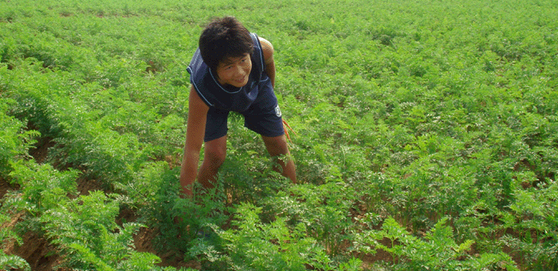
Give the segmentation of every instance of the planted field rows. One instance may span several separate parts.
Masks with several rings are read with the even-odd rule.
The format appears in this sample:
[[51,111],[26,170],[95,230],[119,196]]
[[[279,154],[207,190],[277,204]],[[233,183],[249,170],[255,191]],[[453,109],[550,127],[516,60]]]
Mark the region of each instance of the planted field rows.
[[[257,4],[243,0],[193,1],[7,0],[0,1],[0,270],[554,270],[558,269],[558,121],[558,6],[552,0],[468,1],[403,0],[391,1],[272,1]],[[293,129],[290,145],[300,183],[294,185],[272,170],[273,164],[259,136],[243,127],[242,116],[230,115],[226,162],[221,168],[216,188],[187,199],[181,198],[178,180],[185,138],[190,84],[187,68],[202,29],[213,17],[235,15],[248,29],[273,43],[277,68],[276,93],[285,119]]]

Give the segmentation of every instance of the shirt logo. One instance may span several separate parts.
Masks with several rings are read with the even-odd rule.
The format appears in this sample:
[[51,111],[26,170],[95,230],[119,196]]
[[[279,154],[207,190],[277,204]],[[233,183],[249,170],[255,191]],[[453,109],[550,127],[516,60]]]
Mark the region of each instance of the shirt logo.
[[281,116],[282,118],[282,113],[278,104],[275,108],[275,112],[276,116],[280,118]]

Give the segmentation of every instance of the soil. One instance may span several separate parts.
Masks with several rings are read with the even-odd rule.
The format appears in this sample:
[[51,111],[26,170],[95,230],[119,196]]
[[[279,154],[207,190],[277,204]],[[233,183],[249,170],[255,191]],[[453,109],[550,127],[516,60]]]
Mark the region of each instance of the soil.
[[65,270],[60,268],[56,269],[55,268],[62,263],[62,259],[56,253],[56,247],[50,244],[46,239],[31,231],[29,231],[23,235],[23,244],[19,245],[14,242],[6,247],[5,251],[7,254],[11,254],[19,256],[27,261],[33,270],[43,271],[44,270]]
[[38,141],[35,145],[36,147],[29,150],[29,154],[34,158],[36,162],[40,164],[45,162],[48,156],[48,150],[55,145],[55,143],[52,138],[48,137],[43,137],[38,139]]
[[6,195],[8,191],[16,189],[16,186],[12,185],[10,185],[7,181],[0,177],[0,199],[3,199],[5,195]]

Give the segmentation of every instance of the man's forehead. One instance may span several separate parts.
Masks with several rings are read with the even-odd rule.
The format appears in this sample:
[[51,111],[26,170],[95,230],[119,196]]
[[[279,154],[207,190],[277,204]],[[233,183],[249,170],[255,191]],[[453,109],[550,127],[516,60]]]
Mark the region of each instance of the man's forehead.
[[221,62],[222,65],[227,65],[232,64],[239,61],[240,60],[250,55],[248,54],[244,54],[246,55],[235,57],[225,57]]

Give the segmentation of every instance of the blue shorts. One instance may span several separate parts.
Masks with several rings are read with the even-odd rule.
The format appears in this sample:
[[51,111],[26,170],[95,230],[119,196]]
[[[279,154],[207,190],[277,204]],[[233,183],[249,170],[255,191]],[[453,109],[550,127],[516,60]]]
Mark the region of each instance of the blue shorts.
[[[244,116],[245,122],[244,126],[253,131],[263,136],[270,137],[280,136],[284,134],[284,129],[282,119],[282,115],[275,95],[272,88],[269,88],[268,91],[263,91],[249,108],[245,111],[239,113]],[[212,107],[210,107],[207,117],[204,140],[206,142],[219,138],[226,135],[228,131],[227,120],[230,111],[223,110]]]

